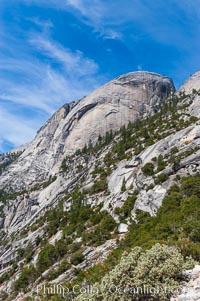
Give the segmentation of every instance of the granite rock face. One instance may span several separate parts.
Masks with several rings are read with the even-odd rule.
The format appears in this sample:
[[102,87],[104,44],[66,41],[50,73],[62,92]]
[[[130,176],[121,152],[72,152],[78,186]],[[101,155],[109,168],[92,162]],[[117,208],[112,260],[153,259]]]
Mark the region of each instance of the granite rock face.
[[[76,153],[75,151],[86,144],[95,143],[99,135],[103,136],[109,130],[117,130],[123,125],[157,111],[159,103],[163,101],[174,92],[173,82],[168,78],[154,73],[144,72],[134,72],[119,77],[108,83],[81,100],[65,105],[53,115],[39,131],[32,142],[19,149],[23,153],[0,175],[0,189],[6,187],[12,192],[27,189],[20,194],[10,195],[6,202],[0,204],[3,209],[0,219],[0,228],[2,232],[1,240],[12,239],[11,243],[0,246],[0,259],[1,263],[0,276],[9,269],[10,263],[18,258],[18,249],[27,247],[28,242],[34,245],[38,236],[41,240],[45,237],[43,224],[36,229],[34,223],[39,219],[49,210],[56,207],[61,199],[63,201],[63,211],[69,211],[72,203],[71,193],[77,186],[86,193],[84,204],[94,207],[100,205],[114,218],[118,226],[118,235],[123,236],[129,229],[131,219],[137,220],[137,209],[148,212],[151,216],[155,215],[163,200],[169,188],[176,183],[176,176],[180,178],[200,172],[200,120],[194,117],[185,127],[160,130],[160,121],[155,129],[160,135],[158,140],[153,140],[152,144],[147,145],[142,137],[138,137],[145,148],[135,155],[135,144],[128,151],[128,155],[111,164],[109,174],[106,179],[108,186],[107,191],[98,191],[93,193],[93,188],[100,178],[100,173],[94,173],[95,169],[106,170],[105,157],[121,139],[121,134],[115,135],[112,141],[101,147],[94,153]],[[178,95],[187,94],[177,105],[177,112],[179,113],[181,122],[190,120],[191,116],[200,117],[200,104],[199,100],[200,80],[196,74],[176,92]],[[156,163],[154,176],[144,175],[143,168],[146,163],[152,162],[160,155],[167,159],[175,151],[176,156],[181,155],[177,170],[173,171],[173,164],[166,159],[166,163],[161,172],[168,177],[162,182],[156,184],[155,180],[159,175]],[[135,191],[138,191],[129,216],[125,221],[119,219],[115,209],[122,207],[129,196],[134,195]],[[103,261],[109,252],[103,245],[94,250],[86,250],[89,260],[94,257],[95,262],[98,250]],[[60,171],[60,164],[67,155],[67,172]],[[58,231],[48,242],[53,243],[62,236]],[[5,291],[9,294],[13,278],[6,284]],[[82,262],[80,268],[87,268],[88,260]],[[35,252],[33,263],[35,265],[39,253]],[[122,185],[125,180],[126,189],[122,191]],[[6,155],[0,159],[0,164],[6,159]],[[116,247],[107,241],[110,249]],[[20,235],[28,229],[27,236]],[[80,242],[82,238],[78,237],[76,242]],[[193,86],[197,92],[193,93]],[[62,273],[61,278],[67,276]],[[168,114],[169,121],[173,122]],[[59,282],[60,278],[54,280]]]
[[200,88],[200,71],[198,71],[195,73],[187,80],[185,82],[179,89],[177,92],[178,95],[185,93],[183,94],[189,95],[193,92],[197,91],[199,93],[192,93],[195,95],[190,96],[187,100],[186,98],[186,103],[188,102],[190,103],[191,101],[191,104],[188,111],[191,115],[195,116],[200,117],[200,105],[199,107],[200,99],[200,92],[199,94]]
[[7,186],[11,186],[16,190],[33,185],[48,178],[49,176],[57,173],[63,157],[73,153],[78,149],[82,148],[87,144],[96,142],[99,135],[103,135],[110,130],[117,131],[122,125],[127,125],[129,121],[133,121],[145,115],[156,111],[160,102],[174,92],[174,86],[172,80],[168,78],[155,73],[147,72],[132,72],[121,76],[102,86],[86,97],[78,101],[65,105],[54,114],[38,132],[34,140],[26,146],[25,150],[18,160],[0,177],[0,188]]
[[184,92],[186,94],[190,94],[192,91],[194,89],[198,91],[200,88],[200,71],[198,71],[196,72],[187,79],[179,89],[178,92]]
[[179,290],[180,294],[178,296],[174,297],[171,298],[170,301],[196,301],[200,300],[200,265],[196,265],[193,270],[186,271],[185,274],[189,277],[190,281],[184,285],[181,286]]

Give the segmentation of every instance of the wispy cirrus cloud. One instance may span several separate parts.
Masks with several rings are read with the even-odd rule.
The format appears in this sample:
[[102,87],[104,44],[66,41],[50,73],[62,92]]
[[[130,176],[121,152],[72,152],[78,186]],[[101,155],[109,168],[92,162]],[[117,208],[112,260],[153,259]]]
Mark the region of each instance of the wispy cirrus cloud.
[[86,58],[82,52],[78,50],[75,52],[70,51],[70,50],[65,48],[57,43],[52,41],[49,39],[41,36],[37,34],[38,35],[33,35],[31,39],[30,38],[30,42],[34,47],[47,56],[61,63],[65,70],[70,73],[69,75],[73,77],[74,75],[79,76],[80,76],[97,73],[98,69],[98,65],[92,59]]
[[[0,33],[3,42],[0,53],[0,113],[1,127],[0,131],[1,143],[1,152],[6,150],[5,144],[17,146],[28,141],[33,138],[37,130],[52,113],[62,105],[67,102],[83,97],[100,84],[101,80],[98,76],[98,65],[91,59],[87,57],[79,50],[71,51],[50,38],[49,30],[53,25],[48,21],[40,21],[36,20],[37,25],[44,29],[41,31],[28,32],[26,43],[22,45],[22,41],[4,32]],[[45,30],[48,26],[48,34]],[[15,44],[15,47],[10,46]]]
[[[113,22],[112,18],[113,14],[113,11],[110,10],[110,3],[104,1],[98,0],[93,0],[92,2],[89,0],[66,0],[65,2],[66,4],[66,8],[64,9],[73,9],[79,13],[82,21],[91,26],[92,26],[99,36],[103,37],[104,39],[121,40],[123,36],[121,31],[118,25],[122,22],[119,18],[117,22]],[[118,8],[116,11],[117,5],[114,10],[115,14],[113,15],[117,14]]]
[[89,0],[66,0],[65,2],[67,6],[70,6],[76,9],[85,17],[95,23],[97,23],[101,22],[103,16],[106,12],[106,7],[103,2],[104,1],[94,0],[92,2]]
[[43,31],[45,32],[54,27],[53,22],[52,24],[51,20],[43,20],[37,16],[36,17],[32,17],[26,18],[26,20],[31,22],[37,26]]
[[[33,136],[33,132],[63,103],[82,97],[107,80],[104,74],[111,78],[122,73],[139,69],[150,70],[166,74],[174,78],[179,84],[189,76],[200,65],[199,56],[200,47],[199,42],[200,28],[199,24],[200,14],[200,0],[193,1],[181,0],[156,1],[140,0],[117,0],[113,1],[97,0],[0,0],[0,11],[0,103],[4,114],[15,121],[19,120],[26,126],[25,135],[20,133],[13,128],[13,132],[20,142],[30,140]],[[17,142],[9,134],[9,140],[5,135],[0,140],[10,142],[17,146]],[[10,127],[8,121],[4,120],[2,130]],[[28,115],[34,122],[27,125],[27,120],[23,118]],[[17,112],[12,110],[12,106],[16,108]],[[5,16],[2,15],[5,7]]]
[[[82,22],[92,27],[98,35],[107,39],[119,40],[122,39],[122,33],[117,25],[121,23],[122,19],[119,19],[118,22],[113,22],[112,17],[113,13],[112,9],[107,1],[97,0],[89,1],[91,0],[20,0],[28,5],[34,4],[40,6],[50,7],[55,9],[60,10],[68,11],[73,13],[79,17]],[[114,16],[117,12],[116,7]]]
[[[128,27],[132,27],[137,23],[143,32],[143,30],[154,39],[165,44],[178,45],[184,41],[186,37],[190,39],[194,39],[194,35],[198,29],[198,22],[200,17],[200,0],[192,1],[182,0],[184,1],[174,0],[170,0],[166,2],[162,0],[151,1],[141,0],[116,0],[114,1],[98,0],[89,1],[91,0],[21,0],[28,4],[44,5],[50,7],[60,10],[70,11],[78,16],[81,20],[83,22],[93,27],[94,29],[99,35],[108,39],[116,39],[123,40]],[[192,34],[188,35],[186,28],[185,24],[190,25],[187,29]],[[192,32],[194,22],[197,26]],[[191,24],[187,22],[191,20]],[[186,45],[190,43],[185,43]]]
[[30,137],[34,137],[35,133],[34,125],[35,119],[29,119],[29,117],[21,116],[20,117],[14,111],[12,107],[9,108],[9,105],[5,106],[7,105],[0,103],[0,118],[1,122],[0,133],[0,152],[4,152],[8,148],[5,146],[11,147],[15,147],[23,144],[28,141],[29,141]]
[[[90,91],[97,84],[95,80],[95,75],[98,69],[97,65],[94,61],[87,58],[79,51],[73,53],[54,43],[46,38],[42,38],[39,34],[37,39],[31,40],[31,44],[35,46],[39,51],[44,53],[44,55],[52,59],[45,63],[32,56],[27,56],[19,58],[2,56],[0,60],[0,70],[1,74],[0,81],[0,97],[5,100],[16,103],[34,107],[45,111],[49,113],[65,101],[70,101],[77,98]],[[58,62],[61,66],[60,70],[53,68],[51,64]],[[84,76],[87,77],[88,85],[80,81],[80,77]],[[10,73],[8,78],[5,73]]]

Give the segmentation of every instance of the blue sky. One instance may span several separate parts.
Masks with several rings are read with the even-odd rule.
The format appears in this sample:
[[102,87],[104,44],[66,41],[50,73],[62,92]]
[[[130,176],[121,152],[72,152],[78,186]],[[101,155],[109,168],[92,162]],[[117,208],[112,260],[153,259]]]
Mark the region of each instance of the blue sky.
[[0,152],[4,152],[12,148],[31,140],[42,124],[64,103],[80,98],[102,84],[123,73],[138,70],[146,70],[160,73],[172,77],[177,87],[193,73],[200,68],[200,0],[189,1],[185,0],[106,0],[0,0],[0,140]]

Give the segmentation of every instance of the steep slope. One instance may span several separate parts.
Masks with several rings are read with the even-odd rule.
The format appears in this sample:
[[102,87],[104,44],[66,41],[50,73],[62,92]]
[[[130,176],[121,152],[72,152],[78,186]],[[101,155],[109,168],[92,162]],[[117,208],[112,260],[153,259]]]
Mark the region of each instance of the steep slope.
[[[150,96],[143,99],[144,93],[135,94],[136,99],[140,99],[138,110],[142,117],[136,120],[132,114],[133,122],[124,127],[118,124],[119,131],[115,133],[108,131],[117,129],[110,127],[103,138],[103,131],[95,139],[93,145],[85,139],[76,152],[71,149],[71,154],[64,150],[62,155],[58,156],[58,164],[52,163],[55,176],[30,187],[26,181],[30,170],[24,175],[26,190],[21,192],[9,191],[1,191],[1,240],[0,257],[1,263],[0,282],[4,282],[1,288],[11,296],[12,300],[22,300],[36,292],[37,284],[76,283],[100,280],[102,275],[111,268],[126,247],[141,245],[146,247],[151,246],[158,240],[165,243],[180,244],[182,251],[198,259],[199,238],[198,233],[199,172],[200,144],[200,125],[198,116],[191,109],[195,102],[198,107],[199,88],[189,90],[183,94],[184,85],[175,95],[168,91],[168,100],[163,97],[163,81],[171,84],[171,80],[146,72],[151,93],[151,106],[144,112],[142,104],[144,100],[149,104]],[[91,103],[86,98],[73,104],[73,107],[63,119],[56,113],[38,133],[38,137],[45,139],[49,132],[51,122],[52,133],[58,129],[62,123],[66,124],[64,120],[72,115],[72,111],[80,112],[81,108]],[[70,134],[65,138],[66,148],[70,149],[69,136],[78,137],[76,130],[81,119],[76,122]],[[122,99],[126,99],[128,75],[120,77],[120,87],[125,93]],[[7,171],[11,180],[12,171],[22,160],[29,146],[16,162],[12,163]],[[134,81],[128,87],[131,91],[141,89],[142,85]],[[97,116],[106,116],[99,102],[92,110],[100,109]],[[137,77],[145,81],[144,73],[130,73],[131,78]],[[26,293],[27,286],[29,292],[20,298],[15,296],[21,289]],[[116,252],[111,255],[103,266],[101,264],[112,250],[117,248]],[[95,99],[94,94],[90,94],[91,102]],[[16,187],[15,175],[13,179],[14,184],[12,188]],[[90,118],[90,111],[84,116]],[[106,127],[104,118],[102,129]],[[107,103],[102,106],[108,110]],[[126,89],[121,85],[124,80]],[[154,113],[147,117],[147,112]],[[48,144],[53,143],[49,137]],[[115,102],[117,97],[113,91]],[[158,99],[158,92],[162,96]],[[84,118],[81,125],[85,124]],[[37,162],[33,155],[33,161]],[[46,300],[41,296],[40,300]],[[38,174],[40,169],[38,164]]]
[[139,118],[157,110],[160,102],[169,95],[174,92],[174,86],[172,81],[168,78],[155,73],[145,72],[132,72],[119,77],[101,87],[86,97],[78,101],[65,105],[49,119],[47,123],[40,129],[34,140],[30,143],[17,161],[0,177],[0,189],[6,186],[13,187],[15,191],[48,179],[50,175],[54,175],[58,172],[63,156],[72,154],[78,149],[83,148],[85,144],[92,143],[96,143],[98,136],[102,135],[111,130],[116,131],[122,126],[134,121]]
[[194,91],[193,90],[199,91],[200,75],[200,71],[198,71],[196,72],[187,79],[179,89],[178,92],[182,92],[186,94],[190,94]]
[[192,99],[188,98],[185,99],[185,104],[190,103],[190,105],[188,109],[188,113],[195,116],[200,117],[200,108],[199,104],[200,100],[200,91],[199,93],[200,87],[199,88],[200,78],[200,71],[198,71],[195,73],[181,86],[177,92],[178,95],[185,95],[193,93],[193,97]]

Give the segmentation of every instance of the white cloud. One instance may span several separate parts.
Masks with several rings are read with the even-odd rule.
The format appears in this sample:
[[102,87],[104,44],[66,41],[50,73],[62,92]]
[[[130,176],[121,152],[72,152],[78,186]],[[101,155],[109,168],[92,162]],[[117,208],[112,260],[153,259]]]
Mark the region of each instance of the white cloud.
[[98,69],[98,65],[92,60],[85,57],[84,56],[82,52],[78,50],[74,53],[68,49],[65,48],[57,43],[53,42],[50,40],[41,36],[37,35],[38,36],[33,36],[30,40],[31,44],[35,46],[35,47],[46,55],[56,60],[61,63],[66,70],[66,71],[71,73],[72,76],[75,71],[77,77],[78,76],[79,76],[96,73]]
[[103,37],[103,39],[119,40],[121,40],[123,36],[122,33],[118,32],[120,31],[111,30],[113,29],[108,29],[99,33],[99,36]]
[[[99,36],[103,37],[105,39],[110,39],[121,40],[122,38],[122,31],[121,33],[118,27],[118,23],[119,25],[121,21],[119,19],[117,23],[114,22],[113,24],[112,19],[113,11],[110,11],[110,3],[97,0],[89,1],[91,0],[65,0],[68,5],[68,6],[79,12],[82,17],[81,20],[85,23],[93,27],[95,32],[97,32]],[[117,7],[117,11],[115,8],[114,13],[115,14],[116,14],[118,9]]]
[[[0,137],[15,144],[23,142],[31,136],[33,132],[39,128],[43,121],[48,116],[64,103],[87,94],[98,85],[106,80],[97,76],[98,66],[95,61],[86,57],[80,50],[71,51],[50,38],[50,32],[53,25],[51,20],[44,20],[37,17],[27,19],[39,28],[40,33],[29,33],[28,41],[15,39],[15,34],[9,35],[9,29],[2,26],[0,36],[1,43],[0,64],[0,101],[11,105],[6,107],[1,107],[1,117],[6,116],[1,123]],[[175,0],[164,1],[160,0],[152,2],[137,0],[118,0],[112,1],[96,0],[10,0],[4,3],[16,2],[30,4],[71,12],[82,22],[90,26],[97,35],[104,39],[125,40],[124,45],[130,49],[134,48],[135,43],[145,38],[154,40],[169,46],[175,46],[178,50],[183,49],[193,55],[188,55],[187,66],[192,59],[197,61],[200,28],[198,24],[200,14],[199,1]],[[29,125],[22,115],[17,117],[11,110],[11,106],[15,106],[34,110],[42,113],[35,115],[33,124]],[[179,61],[176,68],[183,68]],[[20,124],[26,127],[20,132]],[[0,145],[2,145],[2,138],[0,138]],[[143,65],[138,65],[139,70]],[[43,59],[39,59],[42,54]]]
[[35,128],[34,123],[37,122],[37,119],[28,120],[27,118],[21,116],[21,118],[17,117],[16,114],[12,113],[0,104],[0,118],[1,122],[0,133],[0,152],[4,152],[4,143],[8,141],[10,143],[16,147],[23,144],[27,142],[34,137],[35,133]]
[[26,20],[31,22],[37,26],[45,32],[54,27],[53,22],[52,24],[51,20],[43,20],[38,17],[34,17],[30,18],[26,18]]
[[[172,45],[178,46],[185,41],[185,47],[189,47],[190,43],[186,43],[185,38],[185,26],[182,26],[185,20],[191,20],[191,24],[197,20],[199,20],[200,13],[198,0],[194,3],[190,3],[186,0],[181,1],[175,0],[176,1],[169,0],[168,3],[159,0],[152,2],[137,0],[117,0],[113,1],[97,0],[23,0],[27,3],[36,3],[39,5],[44,5],[58,9],[70,11],[79,17],[81,21],[93,27],[94,31],[98,33],[102,37],[109,39],[116,39],[123,40],[124,32],[129,26],[134,28],[134,22],[144,32],[149,35],[154,39],[162,43]],[[191,35],[191,41],[195,38]],[[184,16],[179,15],[182,12]]]
[[[90,65],[90,61],[82,56],[75,54],[75,55],[73,64],[73,54],[71,63],[68,55],[66,60],[62,62],[66,71],[60,72],[54,69],[49,65],[43,63],[35,59],[30,57],[29,61],[23,60],[13,59],[0,60],[0,100],[2,100],[24,106],[41,110],[51,115],[56,109],[64,103],[77,99],[89,93],[94,88],[97,86],[97,82],[95,78],[94,72],[97,68],[95,64]],[[81,69],[83,64],[83,70],[77,72],[77,69]],[[6,76],[7,72],[12,74],[12,76]],[[86,75],[81,81],[81,75]],[[69,66],[67,66],[67,61],[69,58]]]
[[122,32],[115,28],[117,24],[117,26],[126,19],[125,16],[113,22],[113,15],[118,15],[118,5],[115,6],[114,10],[112,10],[112,5],[111,3],[98,0],[39,0],[20,0],[27,4],[36,4],[42,6],[51,7],[55,9],[60,10],[70,11],[79,17],[82,22],[92,27],[97,34],[102,37],[106,39],[122,39]]
[[[92,59],[85,57],[83,53],[77,50],[73,52],[54,41],[49,38],[47,33],[29,33],[29,40],[23,44],[9,35],[5,36],[0,34],[3,42],[0,54],[0,118],[1,122],[0,135],[0,151],[3,151],[3,143],[6,141],[16,146],[26,142],[33,138],[34,134],[52,113],[65,103],[82,97],[101,84],[102,80],[97,74],[98,66]],[[18,111],[13,111],[14,106]],[[9,47],[14,44],[16,47]],[[39,59],[42,54],[43,59]]]
[[[129,25],[134,28],[134,24],[147,34],[148,34],[154,39],[162,43],[172,45],[178,46],[185,41],[185,47],[189,48],[191,43],[184,39],[187,36],[191,42],[199,35],[200,4],[200,0],[193,1],[183,0],[169,0],[168,2],[161,0],[154,1],[128,0],[116,0],[114,1],[98,0],[21,0],[28,4],[34,3],[38,5],[43,5],[72,12],[78,16],[81,21],[93,27],[95,31],[103,37],[114,39],[123,39],[123,34]],[[190,20],[191,26],[190,31],[192,31],[192,26],[196,24],[195,30],[193,30],[193,34],[189,35],[185,31]],[[187,25],[183,23],[186,21]],[[199,34],[195,34],[196,31]]]
[[97,0],[93,0],[92,2],[89,0],[66,0],[66,4],[72,7],[77,10],[86,18],[94,24],[96,24],[100,23],[103,17],[106,13],[106,7],[103,3],[102,1]]
[[[6,61],[0,60],[0,75],[1,73],[0,82],[0,99],[6,100],[10,102],[42,110],[49,114],[51,114],[57,107],[63,103],[64,99],[68,96],[68,99],[72,100],[74,91],[65,91],[69,85],[69,83],[64,76],[51,68],[51,66],[43,64],[43,63],[35,59],[30,57],[28,61],[21,59],[22,60],[6,58]],[[74,98],[78,97],[77,92],[74,96]],[[9,77],[6,76],[7,71],[9,73]]]

